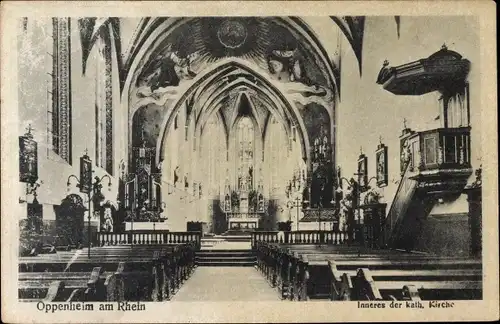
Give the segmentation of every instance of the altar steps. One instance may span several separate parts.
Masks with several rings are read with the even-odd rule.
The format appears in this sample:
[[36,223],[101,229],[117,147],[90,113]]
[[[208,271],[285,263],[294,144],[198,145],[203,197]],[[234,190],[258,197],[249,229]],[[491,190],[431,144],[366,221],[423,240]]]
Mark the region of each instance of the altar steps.
[[251,236],[249,233],[245,232],[238,232],[234,231],[230,232],[229,231],[221,235],[216,235],[213,237],[217,238],[221,238],[228,242],[250,242],[251,240]]
[[244,267],[246,266],[251,267],[256,265],[256,257],[252,250],[202,250],[196,252],[195,259],[195,264],[198,266],[233,266]]

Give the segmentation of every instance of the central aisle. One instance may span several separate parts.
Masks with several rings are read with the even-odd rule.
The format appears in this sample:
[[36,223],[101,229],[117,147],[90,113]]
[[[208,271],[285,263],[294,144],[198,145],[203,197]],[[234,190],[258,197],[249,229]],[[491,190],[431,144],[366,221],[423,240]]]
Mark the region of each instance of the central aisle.
[[197,267],[194,273],[180,289],[177,294],[173,297],[172,301],[273,301],[280,300],[278,291],[270,287],[264,277],[253,267]]

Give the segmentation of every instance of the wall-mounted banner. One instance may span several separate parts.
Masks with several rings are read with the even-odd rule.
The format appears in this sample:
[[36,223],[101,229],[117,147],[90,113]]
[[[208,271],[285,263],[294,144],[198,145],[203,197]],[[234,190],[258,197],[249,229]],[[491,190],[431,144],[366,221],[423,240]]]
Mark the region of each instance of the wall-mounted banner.
[[86,154],[80,158],[80,192],[84,193],[88,193],[91,191],[92,185],[92,162],[88,155]]
[[19,137],[19,149],[20,155],[19,160],[20,174],[19,172],[21,182],[31,183],[35,183],[38,178],[38,166],[37,143],[33,140],[33,136],[29,133]]
[[384,187],[388,185],[388,148],[384,144],[380,143],[376,151],[376,172],[377,186],[380,187]]
[[361,190],[361,188],[366,188],[366,187],[368,183],[368,178],[367,167],[368,163],[367,156],[362,153],[361,153],[358,159],[358,166],[357,170],[359,182],[359,186]]

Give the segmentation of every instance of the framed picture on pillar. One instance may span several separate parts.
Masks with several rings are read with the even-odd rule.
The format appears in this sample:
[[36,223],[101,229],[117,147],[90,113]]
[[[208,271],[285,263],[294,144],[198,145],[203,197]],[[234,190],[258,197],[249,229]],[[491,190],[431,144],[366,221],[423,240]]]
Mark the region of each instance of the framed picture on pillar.
[[358,166],[357,170],[360,188],[366,188],[368,180],[367,166],[368,164],[367,156],[363,154],[361,154],[358,159]]
[[376,174],[377,186],[380,187],[384,187],[388,185],[388,147],[383,144],[379,144],[377,149],[376,152]]

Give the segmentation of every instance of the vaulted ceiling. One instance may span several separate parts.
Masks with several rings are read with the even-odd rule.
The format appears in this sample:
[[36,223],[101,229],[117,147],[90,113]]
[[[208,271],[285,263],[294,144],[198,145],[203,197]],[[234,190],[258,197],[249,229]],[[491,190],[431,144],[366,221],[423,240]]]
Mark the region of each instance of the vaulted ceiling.
[[[159,39],[154,45],[154,49],[145,62],[136,81],[138,87],[145,79],[161,66],[162,62],[173,53],[180,59],[188,58],[191,70],[198,71],[215,62],[228,57],[234,57],[248,60],[267,70],[270,56],[284,54],[302,63],[302,83],[328,86],[328,77],[323,74],[324,68],[307,48],[305,43],[297,40],[297,36],[293,35],[290,30],[279,24],[273,18],[261,17],[213,17],[207,18],[195,18],[173,30],[168,37]],[[168,80],[174,84],[179,80]]]
[[[169,110],[165,129],[169,129],[173,119],[179,109],[185,109],[187,114],[186,127],[194,126],[195,137],[200,139],[203,135],[203,130],[213,115],[217,113],[223,122],[227,142],[229,139],[230,133],[239,118],[243,116],[248,116],[255,119],[259,132],[264,140],[268,122],[272,116],[282,124],[287,135],[292,136],[291,127],[297,128],[305,157],[308,153],[308,135],[297,108],[289,102],[270,82],[247,67],[233,62],[223,65],[212,74],[197,84],[193,85],[191,90],[186,92],[178,101],[176,106]],[[159,135],[165,140],[166,132],[159,131]]]

